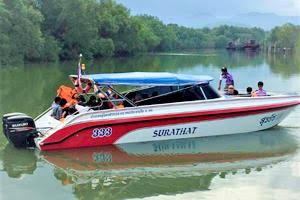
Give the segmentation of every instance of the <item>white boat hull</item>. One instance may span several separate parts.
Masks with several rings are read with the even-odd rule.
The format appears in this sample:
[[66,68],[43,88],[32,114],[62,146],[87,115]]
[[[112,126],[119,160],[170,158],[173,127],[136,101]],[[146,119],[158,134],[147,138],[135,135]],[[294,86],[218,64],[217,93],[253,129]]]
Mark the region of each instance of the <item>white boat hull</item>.
[[257,131],[268,129],[280,123],[292,110],[292,108],[288,108],[282,110],[269,112],[253,115],[242,116],[230,118],[212,120],[189,123],[185,123],[173,125],[164,125],[155,127],[139,129],[128,133],[115,142],[115,144],[154,141],[178,139],[187,138],[204,137],[211,136],[228,135],[232,134],[252,132]]

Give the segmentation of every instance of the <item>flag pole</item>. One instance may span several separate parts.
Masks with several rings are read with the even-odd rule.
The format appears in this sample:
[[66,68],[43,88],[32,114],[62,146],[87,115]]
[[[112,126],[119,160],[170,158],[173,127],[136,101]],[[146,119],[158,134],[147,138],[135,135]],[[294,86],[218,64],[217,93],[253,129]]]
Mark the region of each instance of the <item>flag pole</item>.
[[79,59],[78,66],[77,77],[79,86],[81,86],[81,78],[82,72],[81,68],[82,54],[79,54]]

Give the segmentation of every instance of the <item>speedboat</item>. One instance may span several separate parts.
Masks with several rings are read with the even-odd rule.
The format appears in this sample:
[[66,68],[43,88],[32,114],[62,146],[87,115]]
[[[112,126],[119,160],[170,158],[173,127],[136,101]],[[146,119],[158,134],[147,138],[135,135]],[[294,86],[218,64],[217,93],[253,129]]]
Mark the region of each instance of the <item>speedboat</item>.
[[[71,80],[75,86],[77,80],[91,84],[98,90],[90,95],[105,94],[105,98],[99,100],[99,105],[94,107],[87,107],[66,117],[63,121],[57,120],[50,115],[54,111],[50,108],[34,119],[22,113],[11,113],[3,115],[3,129],[6,137],[17,147],[38,147],[41,151],[86,147],[93,147],[116,144],[167,140],[174,139],[203,137],[225,135],[258,131],[268,129],[277,125],[300,103],[300,96],[293,94],[282,94],[259,97],[252,97],[244,95],[238,96],[231,96],[221,95],[211,87],[210,82],[214,79],[209,76],[151,72],[131,72],[127,73],[95,74],[77,76],[70,75]],[[125,87],[130,90],[122,93],[117,90]],[[116,108],[115,104],[122,104],[124,108]]]

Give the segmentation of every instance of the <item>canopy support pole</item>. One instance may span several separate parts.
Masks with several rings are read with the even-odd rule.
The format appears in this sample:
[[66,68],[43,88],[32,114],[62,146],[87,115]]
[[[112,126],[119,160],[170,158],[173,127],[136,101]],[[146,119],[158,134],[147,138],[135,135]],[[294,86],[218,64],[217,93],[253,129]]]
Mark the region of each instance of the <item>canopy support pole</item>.
[[108,85],[106,86],[109,88],[115,93],[124,99],[131,105],[134,107],[136,107],[136,105],[130,100],[126,97],[124,96],[116,90],[110,86]]

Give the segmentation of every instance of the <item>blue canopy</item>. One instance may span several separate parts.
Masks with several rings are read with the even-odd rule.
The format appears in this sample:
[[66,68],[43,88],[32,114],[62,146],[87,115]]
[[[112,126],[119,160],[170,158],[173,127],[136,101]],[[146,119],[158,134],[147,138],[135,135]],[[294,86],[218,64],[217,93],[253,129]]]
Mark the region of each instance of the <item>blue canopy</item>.
[[130,72],[128,73],[115,73],[99,74],[83,75],[81,79],[88,79],[93,81],[98,84],[103,85],[117,85],[138,86],[178,86],[206,83],[213,80],[213,78],[209,76],[196,75],[176,74],[164,72]]

